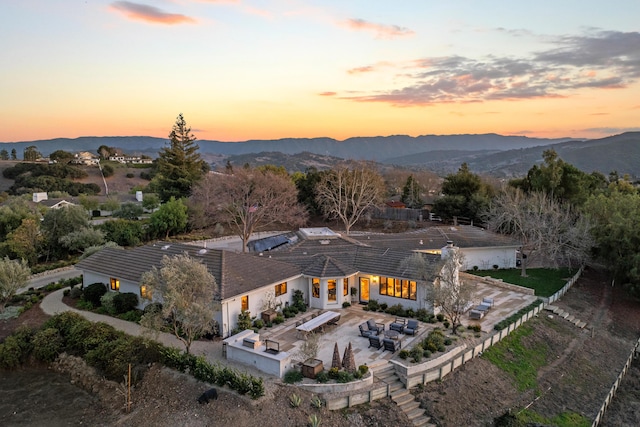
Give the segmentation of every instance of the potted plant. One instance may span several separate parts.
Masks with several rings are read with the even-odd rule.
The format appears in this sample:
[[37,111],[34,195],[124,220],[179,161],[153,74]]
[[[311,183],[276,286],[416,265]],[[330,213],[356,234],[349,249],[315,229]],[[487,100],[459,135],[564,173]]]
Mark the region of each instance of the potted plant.
[[357,295],[358,291],[356,287],[351,287],[350,290],[351,300],[352,302],[356,302],[357,300]]
[[319,348],[319,336],[313,333],[312,333],[307,336],[307,338],[300,347],[296,355],[299,360],[303,360],[301,370],[304,377],[314,379],[318,373],[323,371],[323,364],[322,360],[316,358]]
[[262,309],[261,316],[262,320],[266,323],[273,323],[277,316],[277,312],[276,310],[278,302],[276,300],[274,291],[269,291],[265,294],[265,298],[262,302]]

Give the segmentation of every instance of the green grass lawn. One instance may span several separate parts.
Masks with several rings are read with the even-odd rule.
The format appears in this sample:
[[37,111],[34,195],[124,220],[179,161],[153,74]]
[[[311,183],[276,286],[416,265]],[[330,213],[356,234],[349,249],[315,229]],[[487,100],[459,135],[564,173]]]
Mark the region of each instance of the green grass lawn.
[[516,269],[484,270],[472,271],[471,269],[468,273],[480,276],[491,276],[492,278],[501,279],[505,282],[529,288],[534,289],[536,296],[549,297],[562,288],[566,283],[577,271],[566,268],[555,269],[535,268],[531,268],[527,269],[527,277],[521,277],[521,269]]

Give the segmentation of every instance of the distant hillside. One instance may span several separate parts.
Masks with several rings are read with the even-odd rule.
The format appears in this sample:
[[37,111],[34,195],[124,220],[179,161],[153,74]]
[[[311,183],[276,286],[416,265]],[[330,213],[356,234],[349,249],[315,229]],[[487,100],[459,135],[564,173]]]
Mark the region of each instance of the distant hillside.
[[[628,173],[635,177],[640,176],[640,132],[631,132],[596,140],[544,139],[492,134],[474,135],[430,135],[415,137],[400,135],[381,137],[358,137],[340,141],[329,138],[294,138],[275,140],[253,140],[242,142],[227,142],[199,140],[200,152],[205,160],[217,168],[223,167],[228,159],[234,166],[246,164],[259,165],[270,163],[283,166],[291,171],[304,170],[312,165],[320,169],[332,166],[341,159],[354,160],[370,160],[391,166],[395,165],[416,169],[430,170],[442,175],[456,171],[463,162],[468,163],[471,171],[501,177],[523,176],[534,163],[541,162],[543,151],[548,148],[554,148],[562,159],[587,172],[597,171],[607,174],[615,169],[621,174]],[[155,158],[162,147],[169,143],[166,138],[136,137],[84,137],[73,139],[63,138],[48,140],[1,144],[0,148],[16,149],[20,159],[25,148],[34,144],[45,156],[58,149],[74,152],[81,151],[97,152],[100,145],[116,147],[131,155],[144,154]]]
[[598,171],[606,175],[614,170],[621,174],[627,173],[635,177],[640,177],[640,132],[630,132],[595,140],[563,142],[549,145],[500,151],[470,152],[427,152],[414,155],[389,159],[384,163],[391,163],[407,167],[419,167],[443,174],[454,172],[462,162],[466,162],[472,171],[500,177],[523,176],[534,164],[542,162],[542,154],[545,149],[553,148],[563,160],[586,172]]

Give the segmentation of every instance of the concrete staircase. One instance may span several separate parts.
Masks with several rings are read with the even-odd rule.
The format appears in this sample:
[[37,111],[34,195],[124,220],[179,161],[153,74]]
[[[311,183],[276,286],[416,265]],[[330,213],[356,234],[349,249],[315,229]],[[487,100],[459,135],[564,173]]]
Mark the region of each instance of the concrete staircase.
[[550,311],[560,317],[572,323],[577,327],[581,329],[584,329],[586,325],[586,322],[580,320],[573,315],[571,315],[560,308],[561,307],[550,305],[546,305],[544,310]]
[[420,402],[415,400],[414,396],[404,386],[396,374],[392,363],[374,370],[374,376],[377,380],[387,384],[391,399],[398,405],[407,416],[414,427],[437,427],[430,423],[431,419],[425,415],[425,410],[420,407]]

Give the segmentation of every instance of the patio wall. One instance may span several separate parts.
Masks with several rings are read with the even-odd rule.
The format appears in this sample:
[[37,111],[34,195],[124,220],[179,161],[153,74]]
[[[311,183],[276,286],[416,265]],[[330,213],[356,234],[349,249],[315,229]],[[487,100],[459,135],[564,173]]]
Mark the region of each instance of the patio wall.
[[363,379],[345,383],[340,383],[324,384],[320,383],[298,384],[299,387],[317,394],[320,393],[339,393],[357,391],[365,388],[369,388],[373,384],[374,380],[373,374],[370,370]]
[[256,349],[243,346],[243,339],[248,338],[259,340],[259,335],[252,330],[246,330],[224,340],[226,348],[226,358],[235,361],[251,366],[263,372],[282,378],[287,370],[291,369],[292,365],[291,356],[286,352],[282,351],[277,354],[265,353],[265,345],[261,343]]

